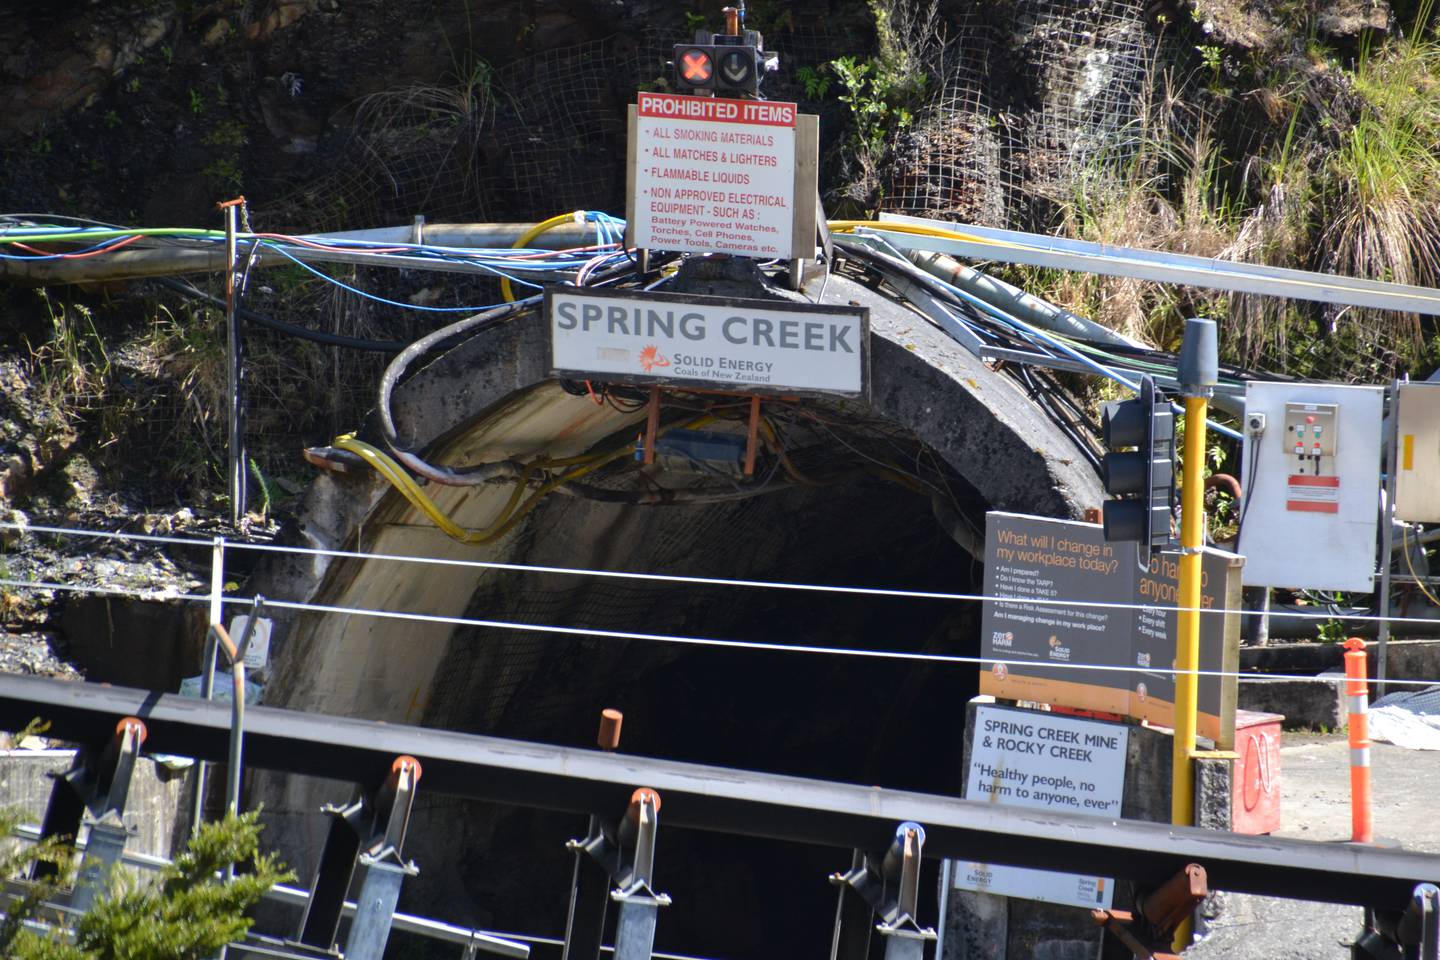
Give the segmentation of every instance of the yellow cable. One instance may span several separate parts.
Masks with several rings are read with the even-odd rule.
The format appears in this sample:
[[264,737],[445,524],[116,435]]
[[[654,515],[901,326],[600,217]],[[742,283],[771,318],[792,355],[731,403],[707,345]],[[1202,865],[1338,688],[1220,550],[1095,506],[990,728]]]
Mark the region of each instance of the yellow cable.
[[1407,566],[1419,589],[1433,605],[1440,607],[1440,601],[1429,591],[1416,572],[1410,554],[1408,535],[1408,524],[1402,524],[1402,546]]
[[839,220],[826,223],[830,230],[836,232],[849,232],[862,227],[892,232],[957,240],[997,247],[1015,249],[1026,249],[1026,245],[992,239],[976,235],[927,226],[915,225],[889,221]]
[[[552,217],[535,225],[527,231],[512,245],[512,250],[526,247],[538,236],[555,227],[571,223],[584,223],[585,211],[575,211]],[[514,302],[516,298],[509,277],[501,279],[501,291],[505,302]]]
[[[483,545],[493,542],[506,534],[536,507],[542,499],[560,487],[632,453],[633,445],[626,443],[601,453],[554,459],[541,458],[524,465],[506,504],[489,526],[476,530],[467,530],[456,523],[435,504],[401,465],[383,451],[349,434],[332,441],[334,447],[356,454],[385,478],[414,506],[427,516],[443,532],[456,541],[470,545]],[[570,470],[542,484],[521,504],[521,497],[534,471],[562,466],[573,466]],[[694,429],[712,422],[717,418],[706,413],[676,426]]]
[[515,483],[509,499],[493,523],[489,527],[476,531],[468,531],[458,525],[437,506],[402,467],[384,452],[369,444],[348,435],[336,439],[332,446],[354,453],[363,459],[387,480],[410,502],[451,538],[463,543],[484,544],[497,535],[496,531],[513,513],[520,499],[533,467],[527,466]]

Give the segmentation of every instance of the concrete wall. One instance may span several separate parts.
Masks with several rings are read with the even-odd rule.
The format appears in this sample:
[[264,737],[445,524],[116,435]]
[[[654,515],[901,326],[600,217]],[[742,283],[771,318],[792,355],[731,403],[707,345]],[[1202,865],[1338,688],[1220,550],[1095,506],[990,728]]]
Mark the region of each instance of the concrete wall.
[[[132,835],[126,847],[128,852],[171,858],[188,833],[193,767],[174,772],[148,758],[141,758],[135,767],[124,820]],[[52,774],[62,773],[72,765],[74,750],[0,750],[0,808],[19,810],[24,816],[22,823],[40,825],[51,792]]]

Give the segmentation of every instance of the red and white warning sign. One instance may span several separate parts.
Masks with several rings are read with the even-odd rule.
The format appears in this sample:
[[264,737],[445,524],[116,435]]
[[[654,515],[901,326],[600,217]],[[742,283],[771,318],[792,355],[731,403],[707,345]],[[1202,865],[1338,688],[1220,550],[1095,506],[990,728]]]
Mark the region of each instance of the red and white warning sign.
[[1339,513],[1340,478],[1336,476],[1292,475],[1287,477],[1287,495],[1286,510],[1294,512]]
[[713,252],[767,259],[792,257],[795,250],[797,121],[799,117],[796,104],[641,92],[638,96],[630,162],[630,242],[638,248],[685,252]]

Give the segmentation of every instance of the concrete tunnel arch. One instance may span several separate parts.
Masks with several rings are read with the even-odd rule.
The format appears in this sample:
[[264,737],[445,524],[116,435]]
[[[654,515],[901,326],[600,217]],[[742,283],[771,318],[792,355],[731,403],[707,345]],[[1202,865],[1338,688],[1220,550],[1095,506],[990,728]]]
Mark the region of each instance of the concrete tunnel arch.
[[[624,751],[906,787],[945,789],[959,776],[958,728],[976,671],[962,667],[924,674],[913,694],[886,698],[879,690],[912,685],[910,667],[839,667],[798,655],[697,651],[640,641],[611,641],[307,611],[279,623],[267,705],[585,746],[593,741],[593,719],[601,706],[628,707]],[[654,507],[550,496],[515,532],[484,548],[453,542],[374,474],[321,474],[309,490],[296,536],[303,546],[384,554],[751,579],[873,585],[959,591],[980,586],[978,544],[986,508],[1077,518],[1103,495],[1087,459],[1013,380],[994,371],[904,305],[839,276],[829,280],[827,302],[867,305],[871,318],[871,414],[909,433],[953,472],[970,524],[938,523],[927,502],[810,487],[732,504]],[[859,604],[825,595],[700,594],[694,588],[361,559],[281,554],[256,570],[258,592],[322,605],[685,635],[749,638],[758,629],[777,642],[824,627],[824,636],[799,639],[828,645],[978,653],[978,610],[966,603],[900,626]],[[565,393],[548,375],[545,327],[533,313],[489,329],[436,358],[397,388],[392,409],[400,435],[437,463],[574,455],[640,419]],[[562,923],[568,860],[561,843],[584,828],[529,811],[488,812],[425,794],[423,783],[406,849],[423,870],[401,903],[446,901],[444,920],[514,929],[539,895],[557,899],[530,924],[552,933]],[[265,803],[269,839],[305,878],[325,834],[319,804],[346,800],[347,786],[255,776],[251,799]],[[744,844],[697,834],[683,849],[729,871],[728,880],[686,878],[697,897],[746,886]],[[506,489],[429,487],[428,491],[461,525],[480,528],[497,512]],[[810,697],[838,708],[813,731],[786,722],[768,704]],[[947,770],[907,776],[934,749],[911,742],[928,730],[956,745]],[[675,948],[694,941],[698,929],[666,916],[669,925]],[[759,933],[730,930],[732,955],[746,955]],[[956,700],[954,733],[942,737],[946,702]],[[546,844],[552,856],[541,865],[526,854]],[[734,620],[748,604],[758,608],[753,620]],[[820,910],[831,895],[820,885]]]

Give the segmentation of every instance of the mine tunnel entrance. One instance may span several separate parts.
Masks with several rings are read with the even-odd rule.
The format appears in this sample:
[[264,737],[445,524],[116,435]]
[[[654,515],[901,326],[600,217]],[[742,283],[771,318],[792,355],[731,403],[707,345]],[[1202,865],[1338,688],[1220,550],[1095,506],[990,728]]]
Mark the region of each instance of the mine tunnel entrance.
[[[667,393],[663,420],[683,443],[665,445],[653,469],[635,463],[635,444],[647,421],[642,396],[550,379],[542,326],[521,321],[488,330],[414,373],[396,392],[394,409],[401,436],[437,464],[565,461],[604,465],[538,502],[521,521],[482,545],[457,544],[409,502],[367,472],[321,478],[301,532],[312,544],[365,553],[306,568],[297,562],[270,570],[267,596],[303,595],[325,609],[300,612],[287,627],[266,701],[273,705],[582,747],[592,746],[601,708],[624,711],[623,753],[958,795],[964,704],[977,688],[976,665],[778,649],[788,647],[977,656],[979,603],[587,575],[591,571],[969,594],[981,593],[984,516],[989,508],[1068,515],[1099,498],[1093,473],[1069,438],[1016,386],[897,303],[839,277],[830,292],[871,310],[872,393],[867,402],[837,398],[765,401],[767,423],[753,479],[738,474],[722,449],[747,433],[743,400]],[[676,900],[659,919],[657,949],[710,957],[825,956],[837,895],[825,877],[850,866],[850,852],[667,827],[662,806],[655,881]],[[427,793],[422,786],[405,850],[421,867],[400,906],[457,923],[559,936],[564,926],[572,859],[563,844],[586,830],[575,816],[466,802]],[[303,875],[311,868],[324,832],[316,807],[338,800],[334,786],[258,777],[252,801],[265,802],[270,838]],[[502,477],[487,486],[427,486],[440,510],[466,530],[495,525],[514,489]],[[339,608],[421,612],[441,617],[411,622],[336,612]],[[934,923],[934,862],[922,880],[922,914]],[[661,635],[670,641],[596,635],[603,631]],[[395,562],[374,554],[447,561]],[[526,567],[466,567],[474,560]]]
[[[600,709],[614,706],[625,712],[624,752],[740,768],[957,794],[963,703],[976,692],[976,667],[960,664],[531,633],[467,626],[452,637],[423,714],[423,724],[522,739],[590,745]],[[692,505],[644,506],[571,498],[553,500],[512,547],[512,557],[636,572],[687,573],[721,579],[860,586],[923,592],[978,593],[982,569],[936,520],[937,510],[953,524],[972,525],[978,498],[964,481],[904,431],[836,405],[808,404],[808,414],[826,419],[822,429],[787,434],[797,475],[829,477],[825,482],[742,499]],[[786,646],[976,655],[978,606],[971,602],[498,571],[480,577],[465,616]],[[659,948],[710,956],[817,955],[833,917],[835,893],[825,874],[848,867],[846,853],[667,828],[660,844],[661,886],[677,898],[660,925]],[[515,810],[492,820],[472,845],[475,867],[460,874],[465,897],[499,926],[524,916],[534,930],[559,928],[569,864],[558,843],[584,826],[570,818]],[[678,482],[672,469],[656,475],[666,484]],[[757,474],[775,468],[762,457]]]

